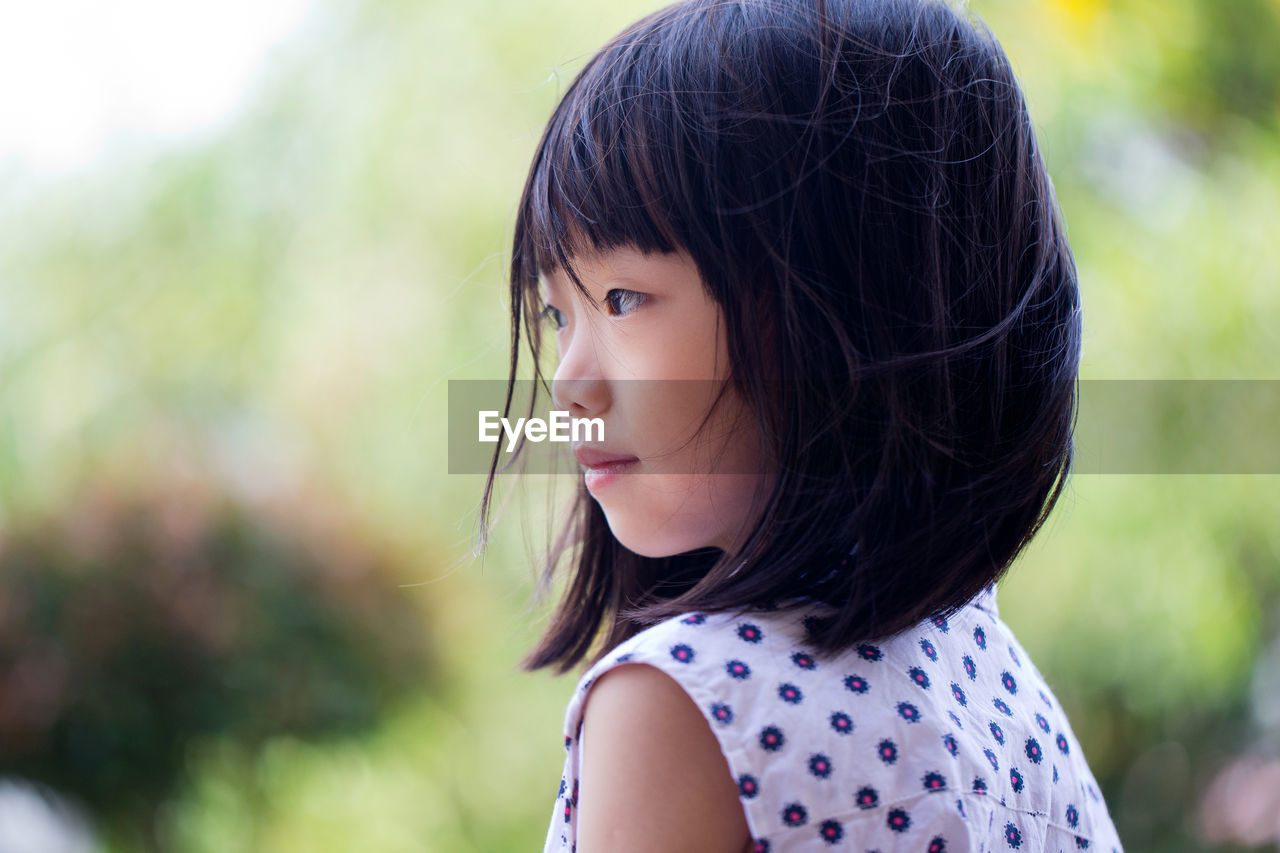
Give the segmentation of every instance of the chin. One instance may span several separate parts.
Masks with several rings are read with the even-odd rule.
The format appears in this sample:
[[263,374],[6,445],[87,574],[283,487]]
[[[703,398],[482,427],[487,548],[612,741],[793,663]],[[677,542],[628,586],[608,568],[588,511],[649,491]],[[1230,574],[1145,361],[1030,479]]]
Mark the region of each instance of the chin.
[[625,548],[641,556],[652,558],[668,557],[708,547],[720,547],[695,536],[689,537],[673,536],[659,529],[638,529],[633,525],[622,522],[617,522],[606,513],[612,533]]
[[638,555],[650,558],[659,558],[673,556],[687,550],[678,546],[669,545],[660,539],[653,537],[634,537],[622,536],[615,533],[615,536],[624,547]]

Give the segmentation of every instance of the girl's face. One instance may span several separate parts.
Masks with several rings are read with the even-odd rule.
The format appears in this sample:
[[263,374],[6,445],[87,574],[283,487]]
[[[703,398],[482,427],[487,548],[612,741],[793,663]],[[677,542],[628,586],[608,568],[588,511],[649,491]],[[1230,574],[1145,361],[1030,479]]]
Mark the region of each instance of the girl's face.
[[[597,306],[591,306],[561,269],[539,278],[544,312],[555,331],[559,360],[552,384],[553,405],[575,417],[601,420],[604,439],[575,445],[588,489],[605,514],[614,535],[627,548],[646,557],[668,556],[708,546],[727,550],[739,544],[750,530],[772,477],[759,458],[754,428],[738,394],[729,389],[701,432],[697,429],[730,372],[720,307],[706,292],[694,262],[687,253],[647,254],[628,248],[574,258],[576,270]],[[599,456],[635,458],[628,464],[601,467]]]

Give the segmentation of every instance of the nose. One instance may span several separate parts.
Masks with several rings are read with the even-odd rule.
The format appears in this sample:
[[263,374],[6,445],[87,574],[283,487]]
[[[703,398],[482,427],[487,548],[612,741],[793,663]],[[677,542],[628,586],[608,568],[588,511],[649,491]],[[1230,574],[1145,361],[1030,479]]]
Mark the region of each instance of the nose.
[[568,411],[574,416],[598,415],[608,406],[608,391],[593,337],[588,328],[580,328],[573,331],[554,374],[551,387],[552,401],[558,410]]

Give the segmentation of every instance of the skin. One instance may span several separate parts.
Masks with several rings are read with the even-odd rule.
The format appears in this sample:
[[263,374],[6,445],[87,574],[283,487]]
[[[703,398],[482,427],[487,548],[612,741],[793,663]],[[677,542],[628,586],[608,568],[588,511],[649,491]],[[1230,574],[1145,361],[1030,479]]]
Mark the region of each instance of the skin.
[[705,290],[694,262],[686,253],[645,255],[634,249],[621,249],[576,260],[577,270],[598,308],[590,305],[561,269],[539,281],[548,321],[555,327],[559,362],[552,384],[553,401],[574,418],[601,418],[605,441],[589,443],[590,448],[639,457],[640,463],[621,478],[589,488],[605,514],[614,535],[628,549],[648,557],[668,556],[708,546],[729,549],[741,541],[758,513],[769,479],[739,395],[730,392],[701,433],[696,430],[730,371],[721,310]]
[[[728,375],[729,365],[721,310],[705,289],[693,260],[684,253],[646,255],[630,248],[574,259],[591,301],[581,294],[562,270],[542,277],[539,285],[549,323],[555,326],[559,362],[551,388],[556,407],[578,417],[603,419],[605,441],[589,446],[641,459],[631,472],[591,489],[615,536],[627,548],[649,557],[668,556],[703,547],[734,548],[749,531],[772,477],[761,460],[740,399],[730,393],[701,433],[696,430]],[[592,685],[584,711],[583,760],[579,782],[578,849],[581,853],[625,853],[648,851],[747,853],[754,847],[735,781],[710,725],[684,690],[661,670],[641,663],[612,668]]]
[[677,683],[658,668],[643,664],[626,664],[607,671],[590,687],[584,720],[581,775],[579,780],[578,853],[749,853],[754,847],[736,785],[716,738],[694,703]]

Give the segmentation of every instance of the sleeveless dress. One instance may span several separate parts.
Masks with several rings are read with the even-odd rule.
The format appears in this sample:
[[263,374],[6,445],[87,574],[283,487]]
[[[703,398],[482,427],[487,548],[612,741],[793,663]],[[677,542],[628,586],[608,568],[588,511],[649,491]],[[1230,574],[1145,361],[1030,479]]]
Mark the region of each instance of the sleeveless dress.
[[543,851],[575,851],[583,708],[591,684],[608,670],[628,662],[652,664],[674,679],[701,710],[727,760],[757,853],[828,850],[933,852],[1123,850],[1095,779],[1057,699],[998,613],[993,584],[949,618],[930,619],[881,643],[863,644],[828,661],[818,661],[804,645],[804,620],[834,612],[817,601],[790,613],[774,608],[749,611],[746,615],[695,612],[656,623],[622,643],[583,674],[569,702],[564,723],[565,764]]

